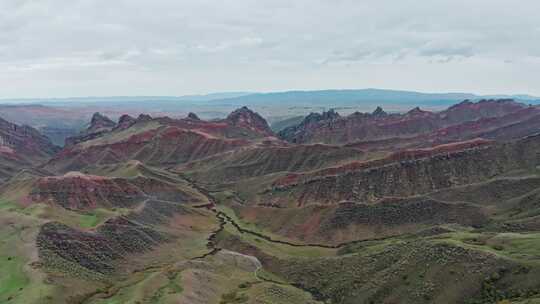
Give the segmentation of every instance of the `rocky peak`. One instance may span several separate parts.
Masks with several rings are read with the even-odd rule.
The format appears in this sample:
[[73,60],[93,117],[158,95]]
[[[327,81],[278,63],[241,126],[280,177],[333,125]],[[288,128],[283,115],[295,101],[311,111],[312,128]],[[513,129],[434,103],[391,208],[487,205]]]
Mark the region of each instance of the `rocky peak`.
[[385,116],[388,114],[379,106],[373,111],[372,115],[375,116]]
[[98,112],[97,112],[92,115],[89,127],[76,136],[69,137],[65,139],[65,145],[70,146],[78,143],[96,138],[102,135],[111,131],[117,127],[116,123],[106,116],[105,116]]
[[301,124],[304,125],[305,125],[316,122],[320,121],[323,119],[321,114],[311,112],[313,113],[311,113],[305,117]]
[[195,113],[191,112],[189,112],[187,116],[187,118],[194,120],[200,120],[200,119]]
[[328,111],[324,112],[321,114],[312,112],[303,119],[302,122],[297,125],[291,126],[280,131],[278,135],[280,138],[294,142],[296,141],[292,139],[296,134],[303,133],[318,126],[320,122],[326,122],[330,124],[337,120],[341,118],[341,116],[333,108]]
[[407,115],[420,115],[426,113],[428,113],[428,111],[423,111],[425,110],[420,109],[420,107],[416,107],[407,112]]
[[137,121],[148,121],[152,120],[152,117],[150,115],[146,114],[140,114],[137,119]]
[[475,104],[474,103],[468,99],[466,99],[461,102],[451,106],[446,110],[446,112],[454,110],[459,109],[467,108]]
[[119,119],[117,126],[117,128],[121,129],[125,129],[130,127],[131,126],[135,123],[136,123],[136,119],[130,115],[124,114]]
[[339,112],[338,114],[334,109],[330,109],[329,111],[323,112],[321,116],[322,120],[333,120],[339,118],[340,118]]
[[131,122],[134,122],[136,119],[133,117],[127,114],[122,115],[119,119],[118,124],[123,124]]
[[313,123],[319,122],[320,121],[333,120],[337,119],[341,117],[334,109],[329,109],[331,110],[321,113],[323,114],[315,113],[311,113],[305,117],[302,123],[300,124],[304,125],[307,125]]
[[115,127],[116,123],[107,117],[98,112],[94,113],[91,119],[90,125],[88,129],[89,130],[94,130],[96,131],[102,129],[110,129]]
[[268,124],[264,118],[257,113],[256,113],[245,106],[241,108],[234,111],[226,117],[226,122],[232,125],[252,130],[264,135],[268,136],[273,134]]

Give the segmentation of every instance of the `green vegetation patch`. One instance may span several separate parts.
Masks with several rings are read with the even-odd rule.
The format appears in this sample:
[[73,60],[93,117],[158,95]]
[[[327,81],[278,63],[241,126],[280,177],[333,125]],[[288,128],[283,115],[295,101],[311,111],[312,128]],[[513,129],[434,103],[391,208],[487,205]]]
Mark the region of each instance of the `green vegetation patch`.
[[22,208],[21,207],[21,206],[17,204],[10,201],[4,200],[0,200],[0,211],[16,211]]
[[49,285],[45,285],[41,280],[36,270],[31,270],[27,264],[29,263],[28,251],[33,249],[31,245],[33,233],[39,224],[32,221],[32,219],[17,212],[8,212],[2,211],[0,214],[0,303],[22,304],[35,303],[46,303],[38,301],[51,294],[53,288]]
[[221,299],[220,304],[235,304],[246,303],[249,299],[249,298],[246,294],[240,293],[236,290],[229,292],[222,295]]
[[485,233],[463,232],[458,232],[441,235],[432,239],[436,242],[444,242],[476,250],[482,251],[519,262],[531,263],[536,264],[540,264],[540,233]]
[[19,293],[24,291],[24,289],[29,283],[29,279],[25,276],[23,268],[24,266],[24,260],[17,256],[5,255],[0,253],[0,302],[16,297]]

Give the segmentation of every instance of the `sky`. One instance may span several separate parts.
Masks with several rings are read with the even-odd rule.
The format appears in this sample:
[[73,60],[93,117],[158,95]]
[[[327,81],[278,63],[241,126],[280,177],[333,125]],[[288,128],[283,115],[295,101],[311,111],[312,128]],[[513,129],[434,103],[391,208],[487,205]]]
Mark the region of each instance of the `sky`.
[[273,91],[350,88],[382,88],[431,92],[467,92],[483,94],[529,94],[540,96],[540,1],[532,0],[274,0],[0,0],[0,98],[70,97],[81,96],[158,96],[196,94],[229,91]]

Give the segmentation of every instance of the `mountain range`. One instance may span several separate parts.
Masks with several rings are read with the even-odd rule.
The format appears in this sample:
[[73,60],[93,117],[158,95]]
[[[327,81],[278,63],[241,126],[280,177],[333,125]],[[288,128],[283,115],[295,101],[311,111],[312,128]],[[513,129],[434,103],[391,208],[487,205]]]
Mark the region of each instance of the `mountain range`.
[[[67,121],[85,119],[82,127],[66,135],[63,144],[56,144],[37,129],[0,119],[0,303],[303,303],[537,303],[540,299],[540,110],[527,96],[519,99],[472,96],[468,94],[424,94],[392,91],[360,90],[237,95],[201,101],[236,107],[227,114],[209,119],[197,112],[167,116],[162,111],[134,113],[113,107],[115,115],[89,111],[102,109],[94,105],[84,105],[84,113],[71,107],[24,105],[2,107],[22,120],[36,119],[47,125],[43,117],[64,114]],[[263,115],[251,107],[301,107],[305,102],[325,109],[297,115],[275,131]],[[368,112],[339,107],[368,102],[371,98],[380,104]],[[386,110],[385,101],[401,106],[415,105],[403,111]],[[427,105],[441,105],[452,103],[448,108],[434,110]]]
[[437,111],[464,100],[478,101],[484,99],[511,99],[528,104],[538,104],[540,98],[527,95],[501,95],[485,96],[468,93],[424,93],[409,91],[374,89],[351,90],[292,91],[267,93],[240,92],[214,93],[205,95],[163,96],[80,97],[68,98],[6,99],[0,100],[0,117],[5,117],[18,124],[25,124],[37,129],[50,138],[57,145],[63,145],[66,138],[76,134],[85,129],[94,112],[98,111],[114,119],[118,119],[123,114],[137,115],[144,112],[154,116],[182,117],[194,111],[202,118],[207,120],[223,118],[236,108],[247,106],[264,116],[275,131],[279,131],[298,122],[309,113],[334,109],[343,114],[359,112],[373,111],[377,105],[383,107],[390,113],[401,113],[418,106],[428,110]]

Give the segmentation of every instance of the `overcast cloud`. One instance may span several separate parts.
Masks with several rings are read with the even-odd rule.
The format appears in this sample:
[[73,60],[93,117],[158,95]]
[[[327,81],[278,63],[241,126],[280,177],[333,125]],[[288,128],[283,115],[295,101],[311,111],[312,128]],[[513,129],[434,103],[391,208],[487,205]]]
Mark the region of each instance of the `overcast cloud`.
[[135,95],[177,95],[223,91],[270,91],[296,89],[356,88],[374,87],[438,92],[463,91],[478,93],[524,93],[540,95],[540,1],[536,0],[399,0],[157,0],[0,0],[0,98]]

